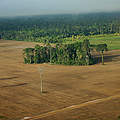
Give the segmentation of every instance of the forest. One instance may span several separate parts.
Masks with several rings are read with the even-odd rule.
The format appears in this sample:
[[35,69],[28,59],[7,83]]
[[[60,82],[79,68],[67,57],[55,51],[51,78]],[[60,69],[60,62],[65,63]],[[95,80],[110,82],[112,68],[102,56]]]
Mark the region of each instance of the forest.
[[81,39],[81,36],[89,36],[98,35],[109,34],[113,34],[117,33],[120,34],[120,12],[115,12],[111,13],[100,13],[80,14],[72,14],[50,15],[32,16],[4,18],[0,18],[0,35],[2,39],[10,40],[27,41],[32,41],[46,43],[61,43],[65,42],[69,39],[73,40],[76,39]]

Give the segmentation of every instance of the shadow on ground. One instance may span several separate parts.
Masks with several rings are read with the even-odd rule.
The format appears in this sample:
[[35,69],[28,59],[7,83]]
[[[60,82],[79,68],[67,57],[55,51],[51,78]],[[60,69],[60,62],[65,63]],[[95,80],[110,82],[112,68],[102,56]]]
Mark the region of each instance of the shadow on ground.
[[[114,62],[119,61],[119,59],[120,55],[104,55],[104,62]],[[100,55],[97,55],[93,58],[95,58],[96,64],[101,63],[102,63],[102,59]]]

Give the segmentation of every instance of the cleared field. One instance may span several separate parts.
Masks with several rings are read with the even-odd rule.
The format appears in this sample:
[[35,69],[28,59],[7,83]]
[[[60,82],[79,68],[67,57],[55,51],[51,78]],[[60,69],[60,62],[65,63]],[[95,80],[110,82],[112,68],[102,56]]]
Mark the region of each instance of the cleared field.
[[[0,43],[0,120],[19,120],[26,116],[36,118],[36,120],[115,120],[120,114],[120,71],[120,50],[115,50],[107,52],[105,58],[106,62],[104,66],[100,64],[95,65],[91,66],[68,66],[56,65],[42,64],[38,65],[32,64],[34,65],[23,64],[22,49],[26,47],[34,46],[37,43],[25,42],[13,41],[1,40]],[[41,67],[43,70],[43,84],[44,92],[42,95],[40,92],[40,74],[39,70]]]

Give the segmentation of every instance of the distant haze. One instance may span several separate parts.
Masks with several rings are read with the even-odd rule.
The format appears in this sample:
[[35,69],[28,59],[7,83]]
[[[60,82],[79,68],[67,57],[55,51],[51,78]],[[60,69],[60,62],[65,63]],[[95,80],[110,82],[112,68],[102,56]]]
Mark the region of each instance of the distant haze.
[[97,12],[106,12],[119,11],[120,9],[120,0],[0,0],[0,16],[16,16],[33,15],[50,14],[54,14],[71,13],[80,13]]

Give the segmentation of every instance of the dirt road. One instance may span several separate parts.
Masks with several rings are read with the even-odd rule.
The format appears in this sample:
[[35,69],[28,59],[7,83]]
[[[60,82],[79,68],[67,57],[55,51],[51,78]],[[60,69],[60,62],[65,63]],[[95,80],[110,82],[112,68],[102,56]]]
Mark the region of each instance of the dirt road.
[[42,118],[48,117],[56,114],[61,112],[68,111],[69,112],[71,110],[76,109],[90,105],[91,105],[103,102],[111,100],[116,98],[120,98],[120,95],[114,95],[116,96],[112,96],[105,98],[98,99],[90,101],[76,105],[74,105],[64,108],[53,111],[46,113],[36,116],[32,117],[26,120],[40,120]]

